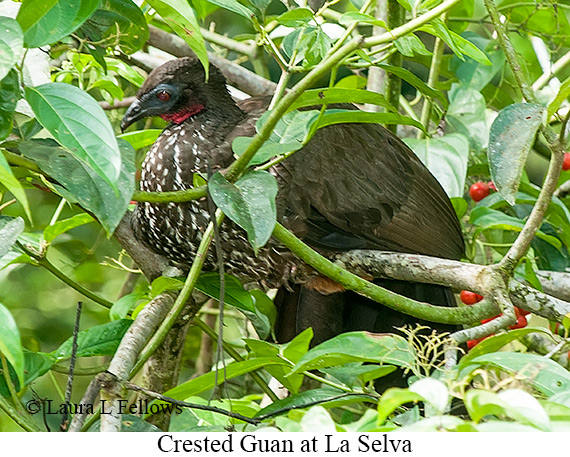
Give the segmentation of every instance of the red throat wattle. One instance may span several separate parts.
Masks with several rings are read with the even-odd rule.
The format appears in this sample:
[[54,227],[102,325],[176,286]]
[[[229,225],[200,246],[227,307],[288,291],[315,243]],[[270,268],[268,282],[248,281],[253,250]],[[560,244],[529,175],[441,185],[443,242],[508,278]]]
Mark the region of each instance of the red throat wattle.
[[200,112],[204,109],[203,105],[197,104],[199,105],[194,105],[183,109],[175,113],[171,114],[165,114],[159,116],[166,121],[174,123],[178,125],[180,124],[190,117]]

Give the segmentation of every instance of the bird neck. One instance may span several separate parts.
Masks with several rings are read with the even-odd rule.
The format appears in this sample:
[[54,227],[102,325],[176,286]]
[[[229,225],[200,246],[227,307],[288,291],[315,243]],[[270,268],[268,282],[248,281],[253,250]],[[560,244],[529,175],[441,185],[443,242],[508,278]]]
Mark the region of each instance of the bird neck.
[[172,122],[175,124],[179,125],[192,116],[197,114],[204,110],[204,105],[199,104],[186,107],[174,113],[159,115],[162,119],[168,122]]

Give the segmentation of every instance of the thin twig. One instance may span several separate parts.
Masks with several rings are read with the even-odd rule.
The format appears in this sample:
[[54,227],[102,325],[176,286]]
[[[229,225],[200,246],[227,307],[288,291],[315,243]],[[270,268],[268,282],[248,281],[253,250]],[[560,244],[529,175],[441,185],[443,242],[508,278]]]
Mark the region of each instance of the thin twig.
[[[73,333],[72,349],[69,368],[65,397],[65,404],[69,406],[71,405],[71,398],[77,355],[78,346],[77,341],[79,330],[80,319],[82,308],[82,302],[78,301],[75,321]],[[60,431],[66,431],[68,427],[68,408],[66,408],[62,417],[60,425]]]

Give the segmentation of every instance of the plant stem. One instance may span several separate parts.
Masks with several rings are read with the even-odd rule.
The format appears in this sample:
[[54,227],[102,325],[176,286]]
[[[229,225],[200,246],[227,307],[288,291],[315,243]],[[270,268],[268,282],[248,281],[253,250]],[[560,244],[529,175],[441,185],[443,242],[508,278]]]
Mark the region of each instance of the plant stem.
[[[542,188],[534,206],[521,232],[499,265],[507,274],[511,275],[518,263],[527,252],[533,239],[543,220],[556,188],[562,165],[564,148],[555,132],[548,126],[540,128],[547,141],[552,153],[547,174]],[[496,32],[498,40],[502,48],[524,98],[531,103],[537,103],[536,97],[523,71],[513,46],[507,34],[506,28],[500,19],[499,13],[493,0],[484,0],[484,2]]]
[[[277,396],[261,376],[255,372],[250,372],[249,374],[254,381],[273,402],[280,400]],[[194,318],[192,324],[199,328],[211,338],[212,340],[217,341],[218,335],[212,328],[199,318]],[[224,341],[223,346],[224,351],[236,361],[241,361],[246,360],[230,345]]]
[[305,244],[280,224],[277,223],[272,235],[302,260],[323,274],[337,282],[349,290],[354,291],[388,307],[411,316],[430,321],[449,324],[462,324],[480,321],[491,312],[491,306],[482,305],[478,310],[475,306],[456,308],[450,308],[422,303],[396,294],[369,282],[335,264],[318,253]]
[[107,308],[112,308],[113,303],[92,292],[63,273],[46,258],[39,255],[18,242],[18,245],[25,253],[36,261],[38,265],[43,267],[63,282],[87,298]]
[[[436,37],[434,46],[433,53],[427,85],[431,87],[435,87],[439,79],[440,68],[444,49],[444,42],[438,37]],[[425,97],[420,118],[420,122],[424,125],[426,133],[429,131],[429,125],[432,107],[432,99]],[[425,135],[422,130],[418,130],[417,138],[423,138]]]
[[22,404],[17,394],[16,389],[10,375],[9,367],[7,359],[3,353],[0,353],[0,359],[4,378],[17,413],[21,415],[25,414]]
[[211,221],[208,226],[203,235],[194,260],[182,289],[178,295],[170,311],[154,335],[141,352],[137,361],[130,373],[129,379],[131,379],[142,367],[147,360],[156,350],[163,341],[169,331],[180,315],[193,290],[207,256],[207,252],[214,236],[214,223],[220,224],[223,218],[223,214],[220,210],[216,210],[216,221]]
[[43,431],[33,423],[29,418],[27,414],[20,414],[8,400],[2,396],[0,396],[0,407],[12,420],[26,431],[31,432],[40,432]]

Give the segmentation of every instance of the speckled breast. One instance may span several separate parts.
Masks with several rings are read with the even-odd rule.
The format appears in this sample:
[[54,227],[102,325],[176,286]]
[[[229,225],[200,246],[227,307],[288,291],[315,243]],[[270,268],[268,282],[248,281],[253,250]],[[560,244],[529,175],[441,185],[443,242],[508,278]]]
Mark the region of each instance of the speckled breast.
[[[141,177],[141,191],[166,191],[191,189],[195,173],[207,178],[209,160],[212,172],[227,167],[233,159],[231,149],[225,145],[220,145],[219,139],[225,138],[225,132],[219,130],[209,121],[198,116],[179,125],[172,125],[163,132],[149,151],[143,163]],[[188,266],[192,263],[203,234],[210,221],[206,199],[181,203],[138,203],[131,222],[136,237],[156,252],[165,256],[178,265]],[[304,281],[309,274],[306,266],[287,250],[272,240],[255,255],[247,240],[245,232],[227,218],[220,227],[221,244],[224,252],[225,271],[238,277],[245,282],[257,282],[266,287],[278,287],[289,282]],[[205,262],[204,270],[217,270],[216,258],[211,247]]]

